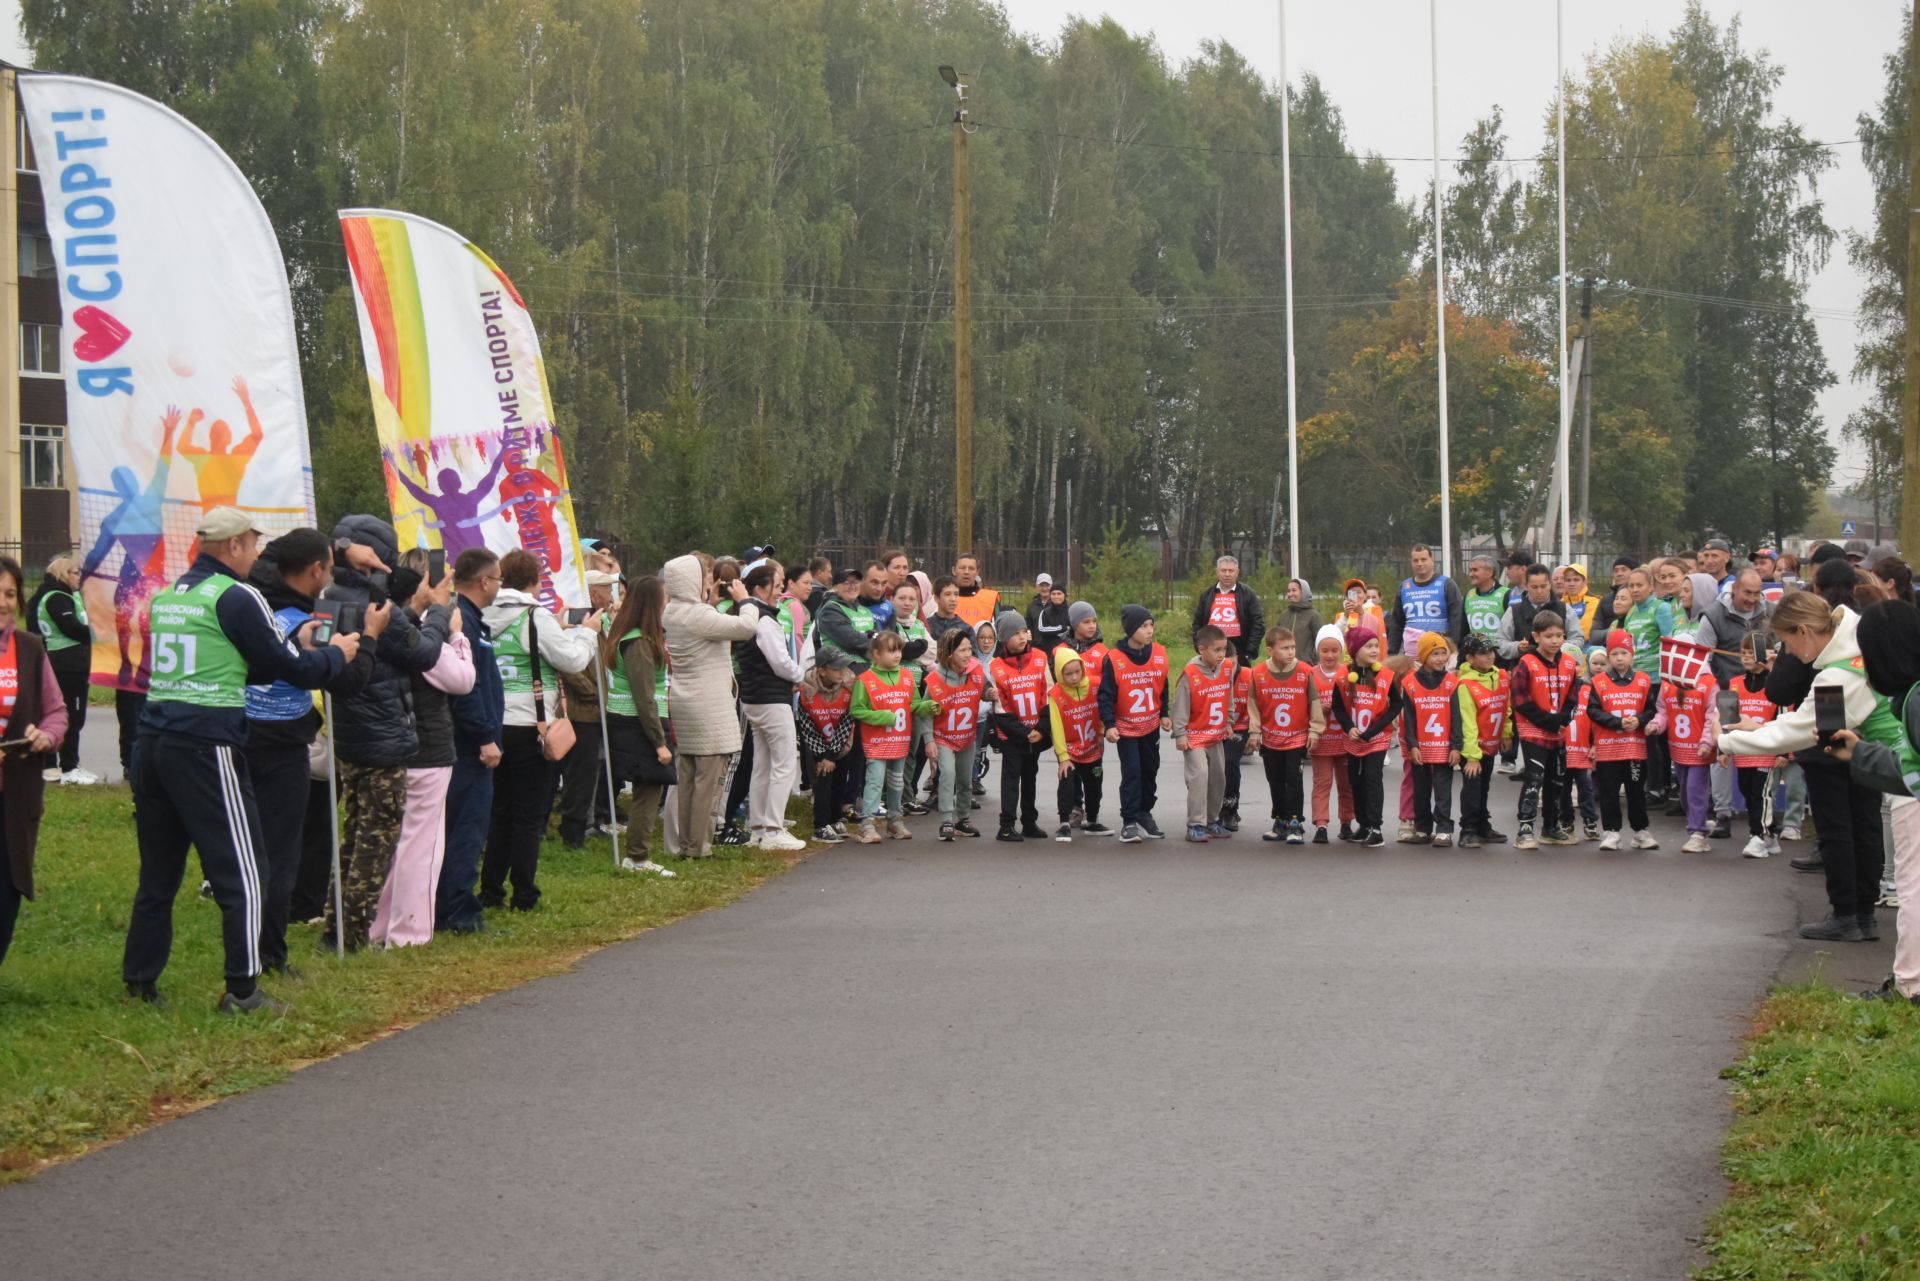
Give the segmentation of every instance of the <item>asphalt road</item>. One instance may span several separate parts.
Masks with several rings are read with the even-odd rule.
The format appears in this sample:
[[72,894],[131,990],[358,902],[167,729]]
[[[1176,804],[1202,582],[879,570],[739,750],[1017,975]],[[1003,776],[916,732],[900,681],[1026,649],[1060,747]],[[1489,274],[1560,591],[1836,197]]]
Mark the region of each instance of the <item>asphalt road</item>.
[[[939,844],[927,838],[823,853],[731,908],[688,920],[591,957],[576,972],[497,997],[0,1191],[0,1274],[27,1279],[124,1277],[707,1278],[1680,1278],[1698,1257],[1694,1237],[1722,1188],[1715,1155],[1729,1115],[1720,1071],[1771,977],[1805,948],[1790,935],[1819,896],[1781,860],[1745,863],[1729,841],[1711,856],[1680,856],[1677,825],[1661,821],[1659,853],[1265,846],[1251,830],[1227,844]],[[1169,760],[1161,825],[1176,831],[1181,783]],[[1495,812],[1511,816],[1516,786],[1500,781]]]

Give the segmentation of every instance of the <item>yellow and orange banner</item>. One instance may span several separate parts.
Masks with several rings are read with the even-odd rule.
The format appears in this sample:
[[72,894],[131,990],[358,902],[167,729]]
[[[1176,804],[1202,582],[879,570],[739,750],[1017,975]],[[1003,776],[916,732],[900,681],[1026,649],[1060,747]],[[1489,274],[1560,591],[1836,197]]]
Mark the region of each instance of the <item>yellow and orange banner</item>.
[[388,493],[401,547],[444,548],[450,564],[468,548],[485,547],[500,554],[519,547],[533,553],[543,566],[538,597],[552,610],[587,605],[579,537],[538,340],[529,311],[511,281],[483,251],[446,227],[404,212],[356,209],[339,213],[351,272]]

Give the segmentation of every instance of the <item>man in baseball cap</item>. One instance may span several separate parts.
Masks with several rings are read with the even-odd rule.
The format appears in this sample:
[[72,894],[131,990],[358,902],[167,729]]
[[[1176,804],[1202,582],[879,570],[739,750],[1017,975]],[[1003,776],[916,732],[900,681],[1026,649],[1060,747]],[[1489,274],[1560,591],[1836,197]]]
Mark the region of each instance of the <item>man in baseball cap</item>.
[[242,537],[250,532],[257,536],[263,533],[251,515],[242,509],[232,506],[218,506],[205,512],[195,532],[203,542],[221,542]]
[[1724,587],[1731,576],[1729,569],[1732,550],[1730,542],[1724,537],[1716,536],[1710,538],[1704,543],[1699,556],[1700,570],[1714,578],[1717,587]]
[[1870,547],[1866,540],[1855,538],[1847,541],[1844,545],[1845,558],[1852,564],[1859,565],[1866,560]]

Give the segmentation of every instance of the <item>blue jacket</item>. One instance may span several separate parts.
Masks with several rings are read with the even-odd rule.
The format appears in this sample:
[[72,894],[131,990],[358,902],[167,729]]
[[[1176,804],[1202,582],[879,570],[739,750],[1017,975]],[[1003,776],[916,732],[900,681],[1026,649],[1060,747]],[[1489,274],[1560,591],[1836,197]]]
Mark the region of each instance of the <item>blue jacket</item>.
[[[318,689],[340,674],[346,665],[341,651],[331,646],[302,651],[295,641],[283,636],[262,594],[248,582],[240,582],[220,596],[216,612],[221,630],[247,663],[249,685],[269,685],[278,679],[302,690]],[[247,742],[247,715],[245,707],[211,708],[178,701],[148,700],[142,713],[138,732],[178,734],[241,748]],[[216,574],[232,575],[228,567],[203,552],[176,584],[189,588]]]
[[483,620],[481,609],[463,596],[456,595],[455,603],[463,614],[463,629],[472,646],[475,675],[474,687],[468,694],[452,696],[448,699],[453,718],[455,751],[458,758],[477,759],[482,746],[489,744],[500,745],[504,712],[504,694],[496,662],[490,630]]

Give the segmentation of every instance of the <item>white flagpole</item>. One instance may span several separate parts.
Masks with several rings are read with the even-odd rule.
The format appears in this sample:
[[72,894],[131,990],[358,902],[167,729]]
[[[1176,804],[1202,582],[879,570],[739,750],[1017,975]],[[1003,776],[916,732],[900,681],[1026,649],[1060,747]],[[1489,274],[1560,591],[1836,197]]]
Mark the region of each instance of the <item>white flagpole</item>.
[[[1567,327],[1566,180],[1564,37],[1564,0],[1556,0],[1556,84],[1557,154],[1556,173],[1558,264],[1557,288],[1559,417],[1563,425],[1569,421],[1570,409],[1568,379]],[[1570,557],[1571,547],[1569,470],[1570,466],[1567,434],[1564,428],[1558,435],[1556,468],[1560,498],[1558,517],[1559,560],[1563,563]]]
[[1440,105],[1437,0],[1430,0],[1430,33],[1432,81],[1433,193],[1433,220],[1438,386],[1438,407],[1442,554],[1440,572],[1449,575],[1455,571],[1451,557],[1451,481],[1445,322],[1446,295],[1444,281],[1443,226],[1444,201],[1440,147]]
[[331,869],[335,947],[337,958],[344,959],[345,951],[344,939],[345,929],[339,815],[339,799],[337,765],[337,741],[330,694],[322,692],[324,727],[328,740],[329,815],[331,836]]
[[1286,325],[1286,395],[1287,399],[1290,556],[1287,572],[1290,577],[1301,576],[1297,419],[1297,383],[1295,361],[1295,330],[1291,225],[1290,106],[1286,45],[1286,0],[1278,0],[1280,82],[1284,284]]

